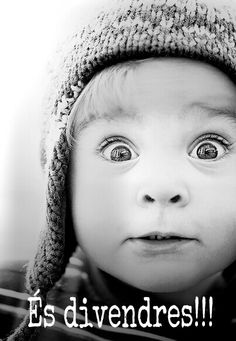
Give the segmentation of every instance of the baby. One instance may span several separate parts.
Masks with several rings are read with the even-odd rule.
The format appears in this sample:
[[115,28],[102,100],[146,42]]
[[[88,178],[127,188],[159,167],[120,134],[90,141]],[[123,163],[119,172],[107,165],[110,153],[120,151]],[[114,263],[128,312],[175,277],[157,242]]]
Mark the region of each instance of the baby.
[[[33,336],[34,340],[169,340],[230,339],[235,328],[235,308],[231,302],[235,297],[233,264],[236,259],[236,143],[235,28],[235,20],[230,9],[219,5],[215,9],[211,2],[180,0],[163,0],[151,1],[126,0],[116,2],[112,8],[106,8],[95,21],[73,37],[71,47],[66,53],[55,90],[50,99],[49,114],[44,137],[42,160],[48,181],[47,198],[47,225],[34,260],[27,270],[27,285],[31,296],[40,297],[42,305],[37,309],[31,305],[31,311],[9,340],[26,340]],[[144,310],[148,316],[143,323]],[[204,316],[210,312],[210,321]],[[43,316],[51,319],[51,325]],[[108,306],[112,313],[107,315]],[[202,307],[196,309],[201,301]]]
[[181,58],[155,58],[125,63],[108,68],[93,79],[74,108],[71,119],[76,121],[72,126],[75,140],[72,151],[70,176],[71,206],[74,226],[80,245],[86,254],[97,267],[128,284],[148,292],[161,293],[171,293],[171,300],[186,302],[186,297],[204,294],[217,280],[222,270],[236,259],[235,207],[236,199],[236,122],[235,118],[236,100],[236,86],[223,72],[208,64]]

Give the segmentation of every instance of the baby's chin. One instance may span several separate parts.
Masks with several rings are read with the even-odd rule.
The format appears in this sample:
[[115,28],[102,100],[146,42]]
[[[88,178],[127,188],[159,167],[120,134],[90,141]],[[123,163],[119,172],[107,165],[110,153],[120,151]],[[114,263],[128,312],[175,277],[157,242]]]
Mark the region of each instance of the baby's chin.
[[168,273],[158,277],[150,276],[146,277],[140,276],[141,277],[135,276],[135,281],[130,278],[122,278],[123,281],[132,286],[138,289],[151,294],[155,294],[158,296],[165,298],[169,297],[171,299],[178,295],[182,296],[193,297],[205,295],[219,278],[219,273],[211,275],[207,278],[200,273],[184,274],[172,273]]
[[171,281],[158,280],[154,280],[150,279],[150,280],[144,282],[142,281],[128,284],[135,286],[136,288],[146,292],[149,292],[153,294],[158,294],[173,293],[185,291],[190,289],[196,285],[195,281],[194,283],[190,282],[190,280],[186,281],[179,279]]

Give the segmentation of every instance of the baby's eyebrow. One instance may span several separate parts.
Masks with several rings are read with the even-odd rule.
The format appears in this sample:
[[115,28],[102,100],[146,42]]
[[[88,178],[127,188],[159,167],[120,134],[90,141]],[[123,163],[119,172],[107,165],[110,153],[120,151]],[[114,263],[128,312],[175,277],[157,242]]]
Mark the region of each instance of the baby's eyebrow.
[[119,108],[113,108],[112,110],[108,111],[104,111],[94,115],[90,115],[86,123],[86,127],[90,125],[92,123],[97,121],[116,122],[120,120],[120,119],[124,119],[128,121],[133,121],[138,123],[142,122],[143,116],[143,115],[132,108],[124,109],[126,108],[117,107]]
[[83,120],[77,124],[75,129],[74,130],[74,134],[77,135],[88,128],[97,123],[102,122],[112,123],[112,124],[116,123],[121,119],[125,119],[125,120],[134,122],[138,123],[142,122],[142,115],[141,115],[137,112],[133,110],[121,110],[119,107],[119,111],[115,111],[113,110],[109,112],[104,112],[97,114],[91,114]]
[[119,112],[112,112],[108,114],[103,114],[101,118],[107,121],[112,121],[114,122],[120,119],[133,120],[131,121],[141,122],[143,118],[143,115],[134,110],[119,110]]
[[229,119],[232,119],[234,122],[235,124],[236,120],[236,107],[230,106],[231,105],[219,106],[215,106],[209,105],[205,103],[201,102],[195,102],[197,103],[192,103],[191,108],[198,110],[200,109],[201,111],[207,114],[211,117],[221,117]]

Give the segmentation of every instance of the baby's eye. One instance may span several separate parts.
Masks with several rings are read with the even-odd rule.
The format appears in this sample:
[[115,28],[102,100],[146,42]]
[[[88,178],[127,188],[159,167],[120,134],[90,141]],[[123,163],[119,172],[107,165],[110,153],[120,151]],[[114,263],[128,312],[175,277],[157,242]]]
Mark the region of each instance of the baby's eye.
[[202,160],[207,160],[212,161],[217,160],[221,158],[228,152],[230,143],[222,137],[218,135],[214,134],[208,134],[200,137],[194,142],[194,145],[189,155],[194,158]]
[[124,141],[119,138],[115,138],[111,137],[113,138],[108,138],[106,139],[101,147],[101,152],[103,157],[108,160],[115,162],[121,162],[128,161],[134,159],[138,157],[138,155],[134,150],[128,143]]

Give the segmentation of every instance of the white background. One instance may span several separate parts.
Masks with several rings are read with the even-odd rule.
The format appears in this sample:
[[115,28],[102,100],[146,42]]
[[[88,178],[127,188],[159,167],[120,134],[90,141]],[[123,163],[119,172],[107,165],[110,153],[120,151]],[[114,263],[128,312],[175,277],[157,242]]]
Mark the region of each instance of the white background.
[[[39,162],[39,150],[41,115],[41,107],[47,63],[61,40],[68,34],[67,30],[71,24],[71,18],[75,19],[76,13],[80,12],[81,17],[94,11],[95,0],[20,0],[1,2],[0,21],[0,39],[1,43],[0,54],[0,177],[0,262],[7,260],[29,258],[33,253],[38,235],[44,221],[42,214],[44,202],[43,180]],[[95,5],[102,1],[98,0]]]

